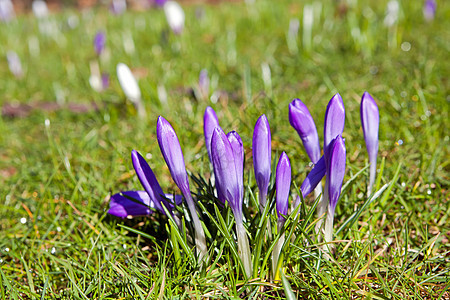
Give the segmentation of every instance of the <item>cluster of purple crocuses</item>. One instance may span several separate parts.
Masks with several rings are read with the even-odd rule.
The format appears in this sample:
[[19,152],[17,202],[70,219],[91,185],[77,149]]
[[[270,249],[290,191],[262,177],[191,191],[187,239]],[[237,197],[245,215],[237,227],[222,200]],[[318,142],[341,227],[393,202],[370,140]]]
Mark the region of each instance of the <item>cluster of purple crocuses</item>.
[[[340,195],[346,167],[346,151],[345,142],[342,136],[345,120],[344,104],[341,95],[337,94],[329,101],[325,114],[323,156],[321,152],[318,135],[314,121],[305,104],[299,99],[294,99],[289,106],[289,121],[301,138],[306,151],[314,166],[301,185],[301,196],[305,197],[319,185],[322,179],[326,175],[325,188],[322,196],[319,192],[317,232],[327,242],[331,242],[334,213]],[[108,213],[120,217],[147,215],[156,210],[164,214],[170,214],[179,222],[175,206],[181,204],[183,197],[186,202],[195,231],[195,244],[200,262],[208,255],[205,234],[196,210],[196,204],[192,196],[182,150],[177,136],[173,128],[167,120],[160,116],[157,122],[157,139],[162,153],[173,179],[183,196],[172,196],[164,193],[148,163],[136,150],[132,150],[132,164],[145,191],[125,191],[112,196]],[[243,210],[244,188],[244,149],[241,137],[235,130],[226,134],[221,127],[216,113],[211,107],[207,107],[204,114],[204,134],[207,151],[213,170],[212,180],[215,184],[217,198],[223,204],[228,203],[236,223],[236,236],[239,255],[247,278],[252,275],[252,262],[248,236],[244,224]],[[259,192],[259,206],[261,213],[267,206],[271,173],[271,134],[268,118],[261,114],[255,125],[252,143],[253,162],[255,177]],[[371,166],[368,190],[370,195],[376,172],[376,160],[378,148],[378,134],[379,118],[378,107],[369,93],[365,92],[362,97],[360,115]],[[282,152],[277,164],[275,177],[277,226],[277,231],[281,232],[288,216],[289,198],[291,186],[291,168],[290,161],[286,153]],[[284,234],[274,248],[272,261],[274,272],[284,240]],[[299,206],[301,197],[297,197],[293,207]],[[321,221],[326,213],[325,226]]]

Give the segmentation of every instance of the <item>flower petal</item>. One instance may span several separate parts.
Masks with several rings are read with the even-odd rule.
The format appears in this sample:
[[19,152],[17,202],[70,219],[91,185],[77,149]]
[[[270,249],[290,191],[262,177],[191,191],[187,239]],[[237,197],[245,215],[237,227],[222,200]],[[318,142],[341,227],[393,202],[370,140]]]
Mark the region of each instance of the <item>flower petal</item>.
[[328,104],[325,115],[324,134],[324,146],[325,164],[328,165],[330,150],[331,152],[330,144],[338,135],[342,135],[345,123],[345,110],[343,102],[341,97],[338,93],[332,97]]
[[154,208],[155,206],[151,200],[149,195],[144,191],[127,191],[118,193],[111,196],[110,205],[108,212],[110,214],[118,217],[125,218],[129,216],[142,216],[151,214],[153,211],[148,207]]
[[179,187],[185,198],[190,197],[190,190],[188,176],[186,170],[183,153],[177,136],[173,128],[168,121],[161,116],[159,116],[157,123],[157,137],[160,148],[170,172],[173,179],[177,186]]
[[314,166],[303,182],[300,189],[302,193],[302,196],[305,197],[312,192],[326,174],[326,169],[324,156],[322,156]]
[[288,211],[288,200],[290,191],[291,179],[291,168],[290,161],[286,153],[284,151],[280,157],[277,167],[276,172],[276,204],[278,217],[279,219],[284,218],[283,216],[287,215]]
[[164,198],[164,194],[152,170],[146,161],[136,150],[132,150],[131,156],[133,165],[139,180],[150,198],[156,207],[160,212],[165,213],[161,205],[163,204],[169,209],[171,207]]
[[238,177],[236,171],[235,156],[231,145],[226,135],[220,127],[216,127],[214,130],[211,142],[211,148],[214,172],[216,179],[216,183],[218,187],[219,197],[229,202],[230,206],[235,214],[237,219],[236,212],[242,217],[242,200],[239,199],[240,191],[238,183]]
[[236,131],[232,131],[227,134],[227,137],[230,143],[232,149],[235,162],[238,183],[240,195],[239,193],[239,199],[243,199],[243,193],[244,195],[243,187],[244,155],[244,151],[242,139]]
[[216,114],[214,110],[214,109],[209,106],[205,109],[204,117],[203,119],[204,121],[203,126],[204,132],[205,142],[209,158],[212,163],[211,154],[211,140],[214,129],[214,128],[219,126],[219,122]]
[[336,206],[340,196],[341,190],[346,168],[346,150],[345,143],[342,136],[338,135],[338,137],[332,142],[331,149],[330,163],[327,169],[328,186],[329,200],[330,198],[329,205],[331,206],[333,213]]
[[289,105],[289,120],[292,127],[296,130],[300,137],[303,143],[305,149],[309,157],[313,163],[317,163],[320,158],[320,145],[317,131],[315,123],[308,109],[304,103],[299,99],[294,99]]
[[266,198],[270,181],[271,169],[271,133],[269,123],[266,116],[263,113],[258,119],[255,125],[253,134],[252,149],[254,169],[256,181],[258,186],[260,195],[260,200],[264,203],[259,203],[263,209],[266,203]]

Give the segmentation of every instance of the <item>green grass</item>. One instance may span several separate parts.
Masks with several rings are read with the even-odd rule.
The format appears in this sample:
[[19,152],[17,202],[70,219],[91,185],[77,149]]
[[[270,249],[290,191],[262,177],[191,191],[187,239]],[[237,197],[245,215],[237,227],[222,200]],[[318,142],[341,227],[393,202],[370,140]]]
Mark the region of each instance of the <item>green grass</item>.
[[[284,272],[296,296],[308,299],[448,299],[450,270],[449,141],[449,75],[450,5],[440,0],[436,19],[430,23],[423,21],[421,1],[402,1],[399,23],[390,29],[382,25],[386,1],[363,1],[345,8],[332,0],[324,1],[314,21],[312,47],[308,52],[302,45],[302,25],[297,40],[298,53],[287,47],[286,36],[290,18],[302,18],[303,3],[261,0],[252,5],[240,3],[185,7],[187,26],[181,37],[169,32],[162,11],[130,12],[116,18],[103,10],[85,12],[65,11],[51,16],[60,29],[60,39],[39,34],[36,19],[26,14],[0,28],[0,58],[13,48],[20,56],[26,72],[24,78],[17,80],[10,75],[5,58],[0,61],[0,105],[10,102],[56,101],[55,90],[63,90],[66,102],[96,103],[100,110],[77,115],[69,110],[35,111],[25,118],[0,117],[0,298],[5,299],[133,299],[232,298],[241,297],[276,299],[285,296],[282,282],[271,282],[269,274],[270,257],[265,263],[271,245],[263,243],[256,277],[246,282],[225,234],[235,232],[230,210],[216,213],[204,183],[196,184],[191,177],[191,188],[206,208],[203,218],[211,235],[207,240],[211,256],[207,268],[198,268],[181,246],[188,233],[177,240],[167,219],[157,214],[147,218],[120,220],[106,214],[110,195],[122,190],[141,189],[131,164],[130,151],[136,149],[146,156],[165,192],[178,193],[156,142],[156,118],[161,114],[174,126],[180,140],[189,172],[197,178],[208,178],[210,168],[203,140],[202,119],[205,106],[213,105],[224,129],[239,131],[245,146],[246,216],[253,254],[258,240],[256,235],[261,217],[255,204],[256,189],[251,156],[252,129],[259,115],[265,112],[271,124],[274,161],[283,150],[290,156],[293,173],[293,193],[300,185],[310,168],[300,140],[288,121],[288,104],[294,98],[301,98],[308,106],[316,122],[321,140],[326,103],[338,91],[344,100],[346,111],[347,172],[344,189],[335,215],[336,251],[331,260],[325,260],[312,234],[315,220],[314,199],[308,197],[301,209],[302,217],[293,231],[297,239],[285,248]],[[390,184],[387,190],[371,203],[366,203],[365,194],[368,178],[367,159],[359,115],[360,98],[365,89],[375,97],[380,109],[380,147],[378,163],[385,162],[379,185]],[[149,118],[139,121],[132,106],[126,102],[115,75],[115,65],[122,61],[142,75],[139,81]],[[89,61],[96,59],[91,43],[97,29],[106,29],[110,58],[100,62],[101,69],[111,74],[111,87],[103,93],[96,93],[88,86]],[[190,92],[203,68],[208,69],[214,90],[223,92],[218,103],[195,99]],[[270,65],[272,88],[266,88],[261,76],[261,63]],[[122,40],[123,34],[132,35],[136,51],[130,55],[125,52]],[[30,56],[29,40],[39,38],[40,56]],[[159,103],[157,85],[164,85],[168,93],[168,104]],[[79,25],[71,30],[67,25],[68,16],[78,17]],[[202,6],[204,10],[204,19],[197,20],[194,12]]]

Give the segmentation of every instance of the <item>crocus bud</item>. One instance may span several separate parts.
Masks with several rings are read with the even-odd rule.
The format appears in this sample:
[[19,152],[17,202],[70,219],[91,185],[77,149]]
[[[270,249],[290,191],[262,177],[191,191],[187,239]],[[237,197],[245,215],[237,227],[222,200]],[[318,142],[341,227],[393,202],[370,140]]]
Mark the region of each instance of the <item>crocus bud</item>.
[[243,199],[244,192],[243,189],[244,185],[243,180],[244,156],[244,151],[243,144],[242,140],[239,135],[236,131],[232,131],[227,134],[227,137],[230,143],[232,149],[236,167],[236,171],[239,189],[240,194],[239,195],[239,199]]
[[302,196],[305,197],[312,192],[326,174],[326,169],[324,156],[322,156],[319,160],[314,166],[303,182],[300,189],[302,193]]
[[240,196],[239,178],[238,177],[235,159],[236,157],[231,144],[228,138],[220,127],[216,127],[214,130],[211,141],[211,152],[214,171],[216,179],[216,184],[221,194],[229,204],[234,214],[236,219],[242,221],[242,200]]
[[342,135],[345,123],[345,110],[344,106],[343,101],[339,93],[338,93],[332,97],[328,104],[325,115],[324,128],[324,147],[325,163],[329,162],[330,152],[330,144],[338,135]]
[[129,216],[143,216],[151,214],[153,212],[151,208],[155,208],[154,203],[149,196],[146,191],[127,191],[118,193],[111,196],[109,212],[107,213],[121,218],[125,218]]
[[362,97],[360,109],[360,113],[362,125],[364,136],[369,157],[370,167],[369,195],[374,184],[376,173],[376,168],[378,148],[379,117],[379,112],[378,107],[375,101],[369,93],[365,92]]
[[320,147],[318,135],[316,127],[313,119],[308,109],[304,103],[299,99],[294,99],[289,105],[289,121],[292,127],[296,130],[300,137],[303,143],[305,149],[310,159],[313,163],[317,163],[320,158]]
[[94,48],[97,55],[100,56],[103,51],[105,47],[106,41],[106,36],[104,32],[102,31],[98,31],[94,38]]
[[167,1],[168,0],[154,0],[154,3],[158,6],[163,7],[164,5]]
[[290,161],[286,153],[284,151],[280,157],[277,167],[276,172],[276,205],[278,217],[278,220],[284,221],[285,216],[288,212],[288,201],[290,189],[291,181],[291,168]]
[[327,167],[327,184],[328,190],[329,202],[326,220],[325,225],[325,242],[329,242],[332,240],[333,228],[333,224],[335,209],[340,196],[341,192],[342,185],[345,173],[346,163],[346,152],[345,143],[341,135],[338,135],[332,142],[331,144],[329,164]]
[[205,141],[206,146],[209,158],[212,163],[211,154],[211,140],[214,129],[214,128],[219,126],[219,122],[216,114],[214,110],[214,109],[209,106],[205,109],[205,111],[203,121],[204,121],[203,125]]
[[174,181],[180,189],[185,196],[185,198],[188,194],[190,198],[190,190],[188,177],[185,165],[184,158],[178,138],[173,128],[168,121],[159,115],[157,123],[157,137],[160,148],[168,167],[172,177]]
[[169,1],[165,2],[163,7],[166,17],[169,26],[175,34],[181,34],[184,28],[185,16],[184,12],[181,6],[175,1]]
[[436,12],[437,5],[435,0],[425,0],[423,8],[423,13],[425,20],[429,22],[430,21],[434,19]]
[[154,204],[154,207],[158,209],[160,212],[165,213],[165,212],[162,206],[163,204],[167,209],[171,208],[166,200],[165,200],[163,191],[158,182],[152,170],[146,161],[136,150],[132,150],[131,156],[133,165],[139,180],[142,185],[147,193]]
[[252,141],[253,148],[252,150],[255,176],[259,191],[259,200],[261,212],[263,210],[266,204],[266,199],[269,185],[270,181],[271,169],[271,135],[269,123],[265,115],[261,115],[257,121],[255,125],[253,136],[253,143]]
[[168,121],[159,115],[157,123],[157,138],[159,146],[170,172],[173,179],[185,198],[187,204],[194,224],[196,245],[200,261],[207,255],[206,240],[205,234],[195,208],[195,204],[192,198],[190,190],[188,177],[185,165],[184,158],[178,138],[173,128]]

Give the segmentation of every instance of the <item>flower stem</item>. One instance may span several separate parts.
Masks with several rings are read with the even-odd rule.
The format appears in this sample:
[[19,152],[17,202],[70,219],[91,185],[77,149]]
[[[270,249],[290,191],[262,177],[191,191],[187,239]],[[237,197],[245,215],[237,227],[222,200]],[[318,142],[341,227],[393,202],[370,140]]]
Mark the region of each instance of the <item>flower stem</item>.
[[238,252],[241,260],[244,266],[244,270],[247,278],[250,278],[252,273],[252,269],[251,252],[250,250],[248,237],[244,228],[242,220],[236,219],[237,242],[238,244]]
[[369,183],[367,191],[367,196],[369,197],[372,193],[372,189],[375,181],[376,175],[376,161],[374,162],[370,162],[370,176]]
[[[279,271],[278,266],[282,266],[279,264],[280,252],[281,254],[282,247],[285,241],[285,234],[283,233],[280,237],[273,249],[272,254],[272,266],[273,276],[274,280],[279,280]],[[282,229],[284,224],[284,220],[280,221],[279,220],[277,226],[278,232],[279,233]]]
[[207,257],[207,250],[205,234],[199,218],[196,211],[194,202],[193,201],[192,196],[191,198],[190,195],[186,199],[193,223],[194,223],[195,235],[195,242],[199,258],[198,258],[200,263],[203,259]]
[[[325,184],[325,187],[322,195],[317,206],[317,216],[319,219],[316,224],[315,229],[316,233],[318,237],[318,239],[319,243],[322,239],[321,233],[324,220],[323,216],[326,213],[329,201],[328,188],[328,179]],[[322,189],[320,182],[319,184],[316,188],[318,187],[320,186],[320,189]],[[316,189],[315,188],[314,192],[316,196]]]
[[[330,243],[333,239],[333,232],[334,214],[334,210],[329,204],[328,206],[328,210],[326,218],[325,225],[324,240],[326,243]],[[326,244],[324,248],[325,253],[326,252],[331,252],[332,248],[332,244]]]

